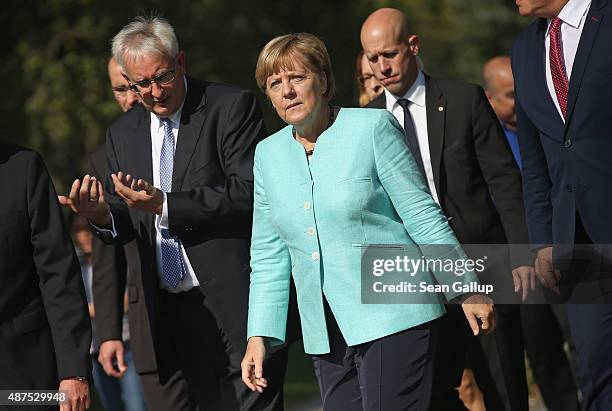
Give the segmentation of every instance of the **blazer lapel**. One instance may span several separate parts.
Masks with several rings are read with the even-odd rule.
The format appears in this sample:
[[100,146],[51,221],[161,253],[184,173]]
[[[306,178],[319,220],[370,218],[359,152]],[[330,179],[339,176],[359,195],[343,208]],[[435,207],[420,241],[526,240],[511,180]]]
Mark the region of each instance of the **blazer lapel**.
[[187,94],[184,105],[182,110],[176,150],[174,160],[172,186],[172,191],[180,191],[182,187],[186,171],[197,144],[205,117],[204,107],[206,103],[205,90],[205,84],[198,83],[187,77]]
[[534,62],[535,64],[527,63],[524,69],[526,73],[523,80],[524,86],[520,88],[524,90],[524,94],[519,96],[521,103],[528,111],[532,120],[542,132],[551,138],[561,141],[563,140],[564,126],[563,120],[555,105],[554,101],[548,89],[546,77],[546,65],[545,38],[547,27],[547,19],[540,19],[536,28],[533,39],[530,43],[529,52],[526,62]]
[[[135,177],[144,179],[152,184],[153,182],[152,156],[151,127],[151,116],[150,112],[143,108],[139,123],[135,131],[135,137],[134,144],[130,144],[130,154],[129,158],[132,159],[133,170],[132,173]],[[125,172],[128,170],[119,170]]]
[[579,42],[570,78],[568,96],[566,125],[565,132],[567,133],[569,123],[570,123],[585,70],[602,20],[605,16],[598,10],[605,4],[605,0],[601,1],[596,0],[592,3],[589,11],[586,16],[582,33]]
[[[135,177],[144,179],[152,184],[153,182],[152,152],[151,129],[151,113],[142,107],[142,113],[140,117],[140,121],[136,128],[134,143],[129,145],[131,163],[133,168],[132,173]],[[155,233],[154,222],[154,218],[153,214],[147,213],[139,213],[146,221],[150,233]],[[120,170],[125,172],[127,170]]]
[[426,75],[426,104],[427,126],[427,132],[429,144],[432,168],[436,190],[440,191],[440,169],[445,133],[445,123],[447,102],[443,94],[435,80]]

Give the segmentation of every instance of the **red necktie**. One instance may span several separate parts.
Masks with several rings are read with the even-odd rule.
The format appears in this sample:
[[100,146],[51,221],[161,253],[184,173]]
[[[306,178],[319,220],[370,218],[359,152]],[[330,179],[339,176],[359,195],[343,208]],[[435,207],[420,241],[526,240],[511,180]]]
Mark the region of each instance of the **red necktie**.
[[566,117],[568,92],[568,79],[566,74],[563,54],[561,28],[562,20],[557,17],[552,19],[550,31],[550,42],[549,53],[550,69],[555,91],[560,108],[564,118]]

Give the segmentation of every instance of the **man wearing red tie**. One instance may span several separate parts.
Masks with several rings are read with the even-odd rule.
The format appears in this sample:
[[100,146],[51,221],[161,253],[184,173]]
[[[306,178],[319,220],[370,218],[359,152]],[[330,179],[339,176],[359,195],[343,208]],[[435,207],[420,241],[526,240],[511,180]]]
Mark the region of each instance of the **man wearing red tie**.
[[[586,410],[609,410],[612,405],[612,285],[609,269],[587,270],[588,265],[600,267],[606,257],[592,251],[612,242],[612,214],[610,210],[612,194],[609,188],[612,175],[609,160],[612,150],[612,56],[608,43],[612,36],[612,3],[606,0],[516,0],[520,15],[539,17],[520,34],[513,48],[512,60],[515,83],[519,141],[523,163],[524,196],[531,244],[538,250],[536,268],[540,280],[550,288],[557,291],[565,301],[591,304],[569,304],[567,310],[571,329],[577,348],[577,366]],[[586,245],[592,245],[586,255],[582,253]]]

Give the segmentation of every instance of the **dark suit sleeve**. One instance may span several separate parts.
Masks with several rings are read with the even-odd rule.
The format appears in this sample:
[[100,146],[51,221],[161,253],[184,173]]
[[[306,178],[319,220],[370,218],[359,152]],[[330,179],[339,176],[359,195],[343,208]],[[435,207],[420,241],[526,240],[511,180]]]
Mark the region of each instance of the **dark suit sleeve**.
[[512,266],[533,265],[533,256],[518,246],[527,244],[528,238],[522,193],[522,184],[521,175],[501,126],[481,87],[475,87],[472,99],[472,121],[475,149],[478,162],[501,220],[509,244],[517,244],[516,250],[512,254]]
[[[95,309],[96,335],[96,346],[107,340],[122,340],[123,301],[127,272],[127,265],[123,247],[116,245],[106,245],[100,239],[93,237],[92,249],[93,290]],[[101,181],[106,174],[106,156],[103,146],[100,150],[96,150],[89,158],[90,172]]]
[[78,261],[70,237],[66,228],[54,188],[42,159],[36,154],[29,163],[27,169],[27,203],[34,260],[39,278],[39,285],[54,344],[59,379],[74,376],[91,376],[91,365],[89,351],[91,339],[91,330],[85,294]]
[[531,244],[538,248],[552,244],[552,206],[550,199],[552,184],[549,176],[547,163],[540,139],[539,132],[525,113],[517,96],[515,100],[518,124],[519,146],[523,163],[523,183],[524,201],[527,214],[527,219]]
[[221,184],[210,186],[204,186],[188,191],[167,193],[167,204],[170,229],[173,234],[180,233],[188,229],[201,227],[213,224],[222,224],[235,221],[239,219],[250,220],[253,206],[253,161],[255,146],[264,137],[265,131],[261,113],[253,94],[243,90],[232,104],[227,106],[227,110],[220,108],[221,112],[227,111],[225,125],[217,137],[223,154],[222,165],[226,178]]
[[[124,245],[134,238],[134,230],[130,220],[128,207],[115,193],[111,178],[109,173],[105,173],[105,177],[103,178],[105,201],[109,204],[117,236],[113,237],[110,233],[104,230],[99,230],[94,226],[91,227],[94,234],[106,244]],[[105,148],[106,147],[107,170],[119,170],[116,149],[112,134],[112,130],[108,128],[107,133]]]

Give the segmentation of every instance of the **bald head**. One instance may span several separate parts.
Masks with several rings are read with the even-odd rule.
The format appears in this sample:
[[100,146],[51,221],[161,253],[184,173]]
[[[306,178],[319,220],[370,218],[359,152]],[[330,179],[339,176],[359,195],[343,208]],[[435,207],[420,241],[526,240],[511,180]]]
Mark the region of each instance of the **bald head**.
[[380,36],[390,35],[394,41],[399,42],[405,38],[412,34],[405,14],[399,10],[391,8],[382,8],[375,11],[368,16],[364,22],[361,29],[361,41],[364,42],[364,36],[368,37],[373,36],[375,37]]
[[398,96],[403,96],[413,83],[418,73],[418,69],[415,58],[419,51],[418,37],[412,33],[405,14],[399,10],[391,8],[382,8],[369,15],[362,25],[360,36],[363,49],[370,65],[376,77],[388,91]]
[[496,86],[496,81],[500,78],[508,79],[512,80],[511,60],[509,56],[498,56],[491,59],[485,63],[482,74],[484,86],[487,91]]
[[483,67],[483,83],[486,93],[488,99],[497,116],[509,129],[516,130],[516,119],[514,95],[514,82],[512,73],[510,56],[498,56],[489,60]]
[[114,58],[115,57],[111,57],[108,62],[108,73],[115,100],[116,100],[124,112],[130,109],[138,100],[136,93],[129,89],[129,84],[122,74],[122,69]]

